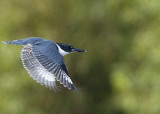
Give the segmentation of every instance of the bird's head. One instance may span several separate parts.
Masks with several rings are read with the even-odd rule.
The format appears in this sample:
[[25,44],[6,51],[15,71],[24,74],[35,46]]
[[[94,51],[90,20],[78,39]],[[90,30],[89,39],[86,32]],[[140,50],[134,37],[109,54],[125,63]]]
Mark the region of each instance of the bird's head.
[[77,52],[87,52],[85,50],[77,48],[75,48],[72,46],[68,44],[61,43],[57,43],[57,45],[59,52],[62,56],[66,55],[70,53]]

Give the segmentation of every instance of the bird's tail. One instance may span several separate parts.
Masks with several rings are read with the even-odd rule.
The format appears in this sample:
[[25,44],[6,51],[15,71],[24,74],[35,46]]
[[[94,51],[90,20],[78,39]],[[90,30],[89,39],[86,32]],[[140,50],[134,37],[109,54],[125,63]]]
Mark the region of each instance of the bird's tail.
[[2,41],[2,43],[6,44],[19,45],[26,45],[26,41],[25,43],[24,40],[15,40],[13,41]]

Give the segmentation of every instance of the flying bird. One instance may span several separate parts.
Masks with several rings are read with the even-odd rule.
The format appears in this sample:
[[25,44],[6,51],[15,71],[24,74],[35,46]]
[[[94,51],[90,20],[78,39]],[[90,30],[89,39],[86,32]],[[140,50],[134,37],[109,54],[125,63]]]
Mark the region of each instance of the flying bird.
[[21,58],[24,68],[27,70],[31,77],[39,83],[51,89],[56,91],[58,89],[56,85],[56,83],[57,81],[65,87],[74,91],[78,90],[77,89],[73,83],[68,73],[64,58],[63,56],[74,52],[85,52],[85,50],[76,48],[68,44],[60,43],[56,43],[50,40],[48,40],[41,38],[35,37],[31,37],[29,38],[11,41],[3,41],[4,44],[23,45],[24,47],[21,52]]

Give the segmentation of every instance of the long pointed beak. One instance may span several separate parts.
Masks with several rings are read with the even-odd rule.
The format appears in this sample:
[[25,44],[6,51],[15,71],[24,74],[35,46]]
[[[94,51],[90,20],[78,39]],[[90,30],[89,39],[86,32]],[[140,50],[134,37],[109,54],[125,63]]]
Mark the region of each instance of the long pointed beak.
[[73,51],[71,52],[86,52],[86,50],[75,48],[71,50]]

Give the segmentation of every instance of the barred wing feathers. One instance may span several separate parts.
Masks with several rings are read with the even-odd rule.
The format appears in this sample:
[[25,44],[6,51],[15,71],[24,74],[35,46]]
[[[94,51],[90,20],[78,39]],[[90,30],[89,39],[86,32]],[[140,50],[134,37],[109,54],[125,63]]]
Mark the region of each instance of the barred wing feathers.
[[68,88],[69,89],[76,90],[76,88],[68,75],[68,73],[65,64],[58,64],[54,62],[54,61],[50,59],[52,57],[47,57],[49,56],[45,55],[43,51],[41,53],[35,46],[35,48],[30,45],[25,45],[21,53],[21,57],[23,64],[25,68],[31,76],[35,80],[41,84],[47,86],[45,87],[49,87],[52,90],[57,90],[56,81],[60,81],[59,82],[64,85],[63,86]]

